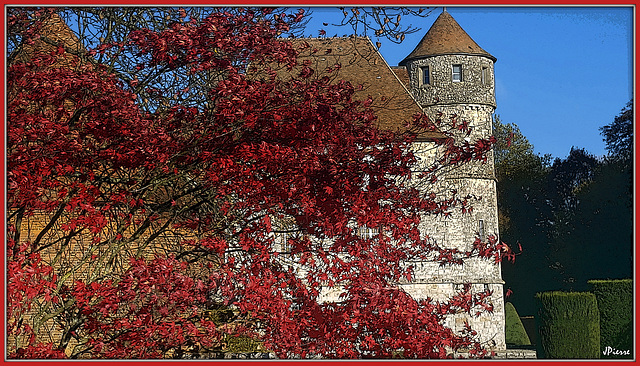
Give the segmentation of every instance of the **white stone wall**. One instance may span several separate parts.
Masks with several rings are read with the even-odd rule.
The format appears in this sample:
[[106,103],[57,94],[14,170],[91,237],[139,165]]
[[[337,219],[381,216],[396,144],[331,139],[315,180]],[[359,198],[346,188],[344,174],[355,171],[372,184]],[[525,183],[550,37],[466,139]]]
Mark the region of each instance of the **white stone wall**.
[[[473,258],[467,260],[461,265],[451,265],[441,266],[435,261],[410,262],[414,269],[414,275],[410,284],[405,282],[400,285],[416,299],[430,298],[437,301],[444,301],[455,295],[465,283],[472,283],[472,292],[481,292],[487,289],[493,292],[490,302],[494,308],[492,313],[483,313],[478,317],[460,314],[448,318],[446,325],[457,331],[463,330],[464,321],[468,322],[474,330],[478,331],[481,342],[490,350],[501,350],[506,348],[504,333],[504,311],[503,284],[500,266],[492,260]],[[443,247],[469,250],[478,235],[485,239],[490,235],[499,236],[497,213],[496,181],[493,177],[493,162],[491,158],[487,164],[469,164],[445,175],[434,185],[427,184],[417,181],[412,183],[425,190],[425,194],[432,192],[438,193],[444,199],[452,189],[457,190],[458,196],[464,197],[470,194],[477,198],[470,201],[473,208],[471,212],[464,213],[458,208],[452,208],[449,217],[424,215],[420,225],[422,234],[434,240]],[[424,169],[425,165],[432,163],[439,152],[434,148],[432,143],[421,142],[414,145],[414,152],[419,154],[421,164],[416,167],[417,172]],[[484,232],[480,233],[479,221],[483,222]]]
[[[458,144],[492,136],[492,118],[495,108],[494,65],[490,58],[482,56],[458,55],[442,55],[411,61],[407,66],[411,81],[410,89],[427,114],[434,120],[440,117],[446,127],[451,115],[459,122],[466,121],[472,130],[471,134],[458,133],[454,136]],[[469,250],[477,236],[485,240],[489,234],[499,238],[496,185],[492,151],[485,162],[470,162],[454,169],[443,168],[436,185],[430,185],[417,181],[411,182],[417,187],[421,187],[426,195],[432,191],[442,198],[448,198],[454,189],[458,197],[475,196],[470,202],[473,208],[471,212],[463,213],[457,208],[452,208],[449,218],[425,215],[421,223],[421,232],[435,240],[443,247]],[[466,320],[477,331],[485,347],[491,350],[505,350],[503,284],[500,267],[491,260],[474,258],[466,261],[463,265],[450,265],[442,267],[436,262],[415,262],[406,264],[414,266],[415,275],[411,283],[403,283],[402,287],[416,299],[429,298],[442,302],[455,295],[465,283],[472,283],[472,292],[481,292],[487,289],[494,293],[489,300],[493,307],[493,312],[474,316],[459,314],[449,317],[446,325],[457,331],[461,330]],[[442,152],[430,142],[417,142],[412,148],[419,160],[415,167],[416,172],[423,171],[432,164]],[[461,64],[463,72],[461,83],[452,80],[452,64]],[[422,74],[427,69],[430,73],[430,84],[422,84]],[[480,233],[480,220],[484,229]]]
[[[489,301],[494,307],[493,312],[483,312],[478,316],[462,313],[450,316],[445,320],[445,325],[456,332],[461,332],[464,328],[465,320],[471,327],[478,332],[480,341],[484,347],[490,350],[501,350],[506,349],[504,334],[504,303],[502,300],[502,284],[489,284],[477,283],[472,285],[472,293],[484,292],[487,289],[499,295],[492,296]],[[401,285],[403,289],[417,299],[422,299],[431,298],[432,300],[442,302],[448,300],[461,290],[461,285],[449,283],[413,283]]]
[[[493,61],[488,57],[463,55],[446,55],[411,61],[408,66],[411,82],[410,89],[427,114],[434,118],[440,113],[445,123],[449,116],[456,115],[459,121],[467,121],[473,131],[469,136],[460,133],[455,137],[459,144],[467,139],[472,142],[480,138],[488,138],[492,133],[492,117],[495,107]],[[439,198],[448,198],[455,188],[458,197],[474,196],[470,203],[474,210],[464,213],[454,206],[448,218],[425,214],[420,224],[422,234],[437,241],[441,246],[469,250],[478,235],[485,240],[490,234],[499,237],[496,188],[493,157],[491,152],[486,162],[472,162],[451,170],[445,167],[436,184],[419,180],[416,174],[410,184],[423,190],[423,194],[436,193]],[[446,325],[457,331],[462,330],[466,320],[479,334],[480,340],[488,350],[505,350],[503,284],[500,267],[491,260],[473,258],[460,265],[441,266],[434,261],[410,262],[405,264],[414,266],[414,275],[411,282],[404,281],[399,285],[416,299],[431,299],[437,301],[446,301],[460,291],[465,283],[472,283],[472,292],[478,293],[488,290],[494,294],[488,300],[493,306],[493,312],[484,312],[479,315],[457,314],[447,318]],[[416,142],[411,148],[419,159],[414,169],[417,174],[432,165],[443,151],[431,142]],[[341,288],[322,289],[321,301],[337,301]],[[451,64],[463,64],[463,82],[451,82]],[[419,79],[426,65],[432,77],[429,85],[421,85]],[[480,220],[484,229],[480,233]]]
[[[495,97],[494,64],[493,60],[487,57],[470,55],[440,55],[410,61],[407,65],[407,69],[410,79],[410,88],[415,98],[424,106],[436,104],[467,104],[472,103],[496,106]],[[462,81],[452,81],[452,65],[462,65]],[[423,84],[422,73],[428,68],[430,75],[430,84]]]

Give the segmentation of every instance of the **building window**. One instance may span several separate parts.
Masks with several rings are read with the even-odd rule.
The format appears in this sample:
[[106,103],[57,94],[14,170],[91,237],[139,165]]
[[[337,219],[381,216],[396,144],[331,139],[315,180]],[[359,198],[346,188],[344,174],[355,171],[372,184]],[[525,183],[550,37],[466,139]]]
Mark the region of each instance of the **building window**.
[[484,241],[485,239],[485,233],[484,222],[483,220],[479,220],[479,234],[481,241]]
[[372,239],[379,234],[379,230],[375,228],[364,227],[360,227],[358,231],[359,232],[359,236],[363,239]]
[[421,67],[421,85],[429,85],[430,83],[430,70],[429,66],[423,66],[425,67]]
[[482,84],[484,85],[486,84],[487,76],[487,67],[482,67],[482,71],[481,76]]
[[286,232],[282,231],[284,232],[280,232],[274,233],[274,243],[275,243],[279,246],[280,252],[281,253],[290,253],[291,251],[291,243],[288,239],[292,238],[291,233]]
[[461,82],[462,80],[462,65],[460,64],[454,64],[452,68],[452,81],[457,82]]

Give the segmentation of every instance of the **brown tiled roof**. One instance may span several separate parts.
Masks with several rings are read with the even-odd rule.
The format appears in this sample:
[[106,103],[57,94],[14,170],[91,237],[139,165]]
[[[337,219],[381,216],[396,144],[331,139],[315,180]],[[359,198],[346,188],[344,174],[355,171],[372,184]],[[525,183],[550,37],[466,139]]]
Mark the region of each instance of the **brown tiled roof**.
[[404,65],[412,59],[448,54],[464,54],[485,56],[496,62],[496,58],[483,49],[469,36],[449,13],[445,10],[440,15],[413,51],[403,60],[399,64]]
[[44,19],[39,32],[40,36],[32,45],[25,44],[16,58],[16,59],[24,62],[30,60],[33,56],[36,50],[43,53],[47,53],[56,49],[60,43],[68,51],[75,53],[81,53],[85,51],[84,47],[76,35],[72,31],[61,17],[57,14],[53,13],[48,18]]
[[399,80],[403,83],[406,88],[410,88],[410,81],[409,74],[405,66],[391,66],[391,70],[395,73]]
[[[409,80],[408,73],[404,67],[392,70],[368,37],[342,37],[338,38],[312,38],[291,40],[300,51],[299,58],[311,60],[318,77],[322,77],[325,69],[332,67],[337,64],[341,65],[340,71],[330,74],[336,80],[346,80],[356,87],[363,86],[356,93],[355,98],[363,100],[371,96],[374,102],[372,106],[378,117],[378,124],[380,128],[397,131],[405,131],[407,123],[411,122],[415,114],[422,113],[422,109],[408,90]],[[33,45],[34,49],[48,50],[57,47],[57,43],[62,42],[66,49],[77,52],[83,49],[81,43],[61,18],[54,14],[44,24],[40,35],[47,40],[40,40]],[[444,137],[440,132],[422,131],[419,135],[420,140],[430,140]],[[24,56],[29,57],[33,54],[33,49],[25,50]]]
[[[406,124],[412,121],[414,114],[422,113],[422,109],[395,72],[391,69],[369,38],[359,37],[338,37],[334,38],[312,38],[291,40],[299,51],[299,59],[307,59],[313,61],[311,66],[316,72],[318,77],[324,76],[324,70],[338,64],[342,65],[338,71],[331,74],[335,81],[340,80],[348,81],[355,87],[362,86],[361,90],[356,91],[355,98],[363,100],[371,96],[374,102],[372,107],[378,116],[378,126],[383,129],[398,131],[406,131]],[[418,135],[420,140],[430,140],[444,137],[438,132],[424,131]],[[407,70],[398,70],[405,75]]]

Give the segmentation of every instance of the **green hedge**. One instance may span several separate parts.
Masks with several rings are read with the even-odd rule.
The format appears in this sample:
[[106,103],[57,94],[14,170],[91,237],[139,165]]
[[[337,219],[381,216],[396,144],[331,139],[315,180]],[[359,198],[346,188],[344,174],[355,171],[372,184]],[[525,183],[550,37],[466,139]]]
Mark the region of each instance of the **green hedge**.
[[595,294],[584,292],[565,292],[555,291],[536,294],[538,313],[536,318],[539,337],[537,344],[538,358],[567,359],[584,359],[599,358],[600,352],[600,338],[599,315]]
[[530,346],[531,344],[530,340],[523,325],[519,316],[515,308],[512,303],[508,302],[505,305],[505,339],[507,345],[520,346]]
[[601,358],[633,358],[633,282],[630,278],[625,280],[590,280],[588,283],[597,300],[600,317],[600,328],[601,340],[600,344]]

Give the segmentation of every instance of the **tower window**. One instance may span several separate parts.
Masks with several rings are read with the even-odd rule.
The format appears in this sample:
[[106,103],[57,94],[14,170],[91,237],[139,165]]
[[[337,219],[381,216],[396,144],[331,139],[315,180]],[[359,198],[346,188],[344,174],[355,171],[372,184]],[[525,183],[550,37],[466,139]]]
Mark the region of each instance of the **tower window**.
[[484,222],[483,220],[479,220],[478,224],[479,228],[479,234],[481,241],[484,241],[485,239],[485,233]]
[[421,84],[424,85],[429,85],[430,83],[430,70],[429,66],[423,66],[425,67],[421,67]]
[[482,67],[481,77],[481,81],[484,86],[487,82],[487,76],[488,68],[486,67]]
[[456,64],[452,65],[452,81],[457,82],[461,82],[462,80],[462,65],[460,64]]

